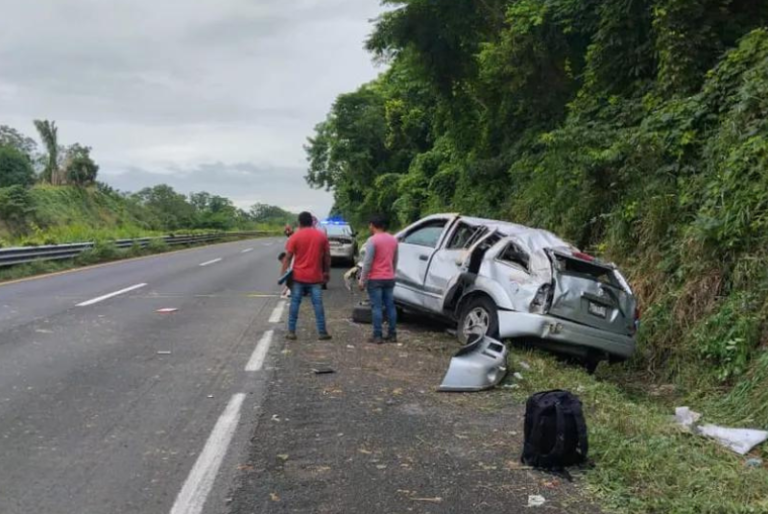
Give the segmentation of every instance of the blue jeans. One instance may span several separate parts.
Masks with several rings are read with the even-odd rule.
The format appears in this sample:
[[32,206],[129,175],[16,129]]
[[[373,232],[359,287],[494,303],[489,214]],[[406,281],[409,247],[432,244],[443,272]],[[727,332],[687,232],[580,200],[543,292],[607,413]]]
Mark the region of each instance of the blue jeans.
[[291,300],[288,325],[289,332],[295,333],[301,304],[305,292],[309,292],[314,309],[316,319],[317,331],[321,336],[327,333],[324,309],[322,299],[322,284],[307,284],[294,282],[291,291]]
[[388,336],[392,337],[396,336],[396,322],[397,316],[394,298],[394,292],[395,280],[369,280],[367,287],[368,294],[371,302],[372,312],[373,334],[375,338],[381,338],[383,334],[383,312],[386,308],[389,329]]

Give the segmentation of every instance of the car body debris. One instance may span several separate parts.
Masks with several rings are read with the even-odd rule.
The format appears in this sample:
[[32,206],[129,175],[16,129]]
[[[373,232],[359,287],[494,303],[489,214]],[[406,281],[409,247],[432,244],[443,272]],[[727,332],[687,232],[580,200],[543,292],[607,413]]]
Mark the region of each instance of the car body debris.
[[490,337],[480,334],[476,334],[471,337],[469,344],[461,348],[451,360],[443,381],[438,390],[446,392],[469,392],[485,390],[494,387],[503,380],[507,372],[506,366],[508,350],[504,344]]
[[698,423],[701,418],[701,414],[691,410],[687,407],[677,407],[675,413],[675,421],[680,425],[693,433],[710,437],[722,445],[741,455],[745,455],[756,446],[768,440],[768,431],[752,429],[736,428],[731,428],[710,424],[699,425]]
[[528,502],[527,507],[539,507],[543,506],[546,502],[546,500],[543,496],[539,495],[529,495],[528,498]]

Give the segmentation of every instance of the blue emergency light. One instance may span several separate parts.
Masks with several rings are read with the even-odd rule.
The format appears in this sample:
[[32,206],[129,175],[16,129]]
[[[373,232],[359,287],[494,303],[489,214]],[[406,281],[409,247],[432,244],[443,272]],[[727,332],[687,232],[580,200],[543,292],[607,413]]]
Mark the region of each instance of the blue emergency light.
[[323,225],[347,225],[348,223],[341,218],[327,218],[320,223]]

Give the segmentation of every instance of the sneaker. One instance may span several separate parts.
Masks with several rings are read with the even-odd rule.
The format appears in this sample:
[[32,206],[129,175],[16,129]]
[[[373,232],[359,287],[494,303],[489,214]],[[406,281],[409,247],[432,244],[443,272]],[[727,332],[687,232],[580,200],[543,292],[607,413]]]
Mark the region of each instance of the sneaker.
[[327,333],[326,333],[319,334],[318,339],[318,340],[323,341],[331,340],[332,338],[333,337],[329,334]]
[[297,336],[295,332],[288,332],[285,337],[286,340],[297,340]]
[[384,343],[384,340],[380,337],[372,336],[374,337],[369,338],[368,341],[370,343],[379,345]]
[[386,342],[393,343],[397,343],[397,335],[395,334],[391,334],[393,335],[388,335],[385,339]]

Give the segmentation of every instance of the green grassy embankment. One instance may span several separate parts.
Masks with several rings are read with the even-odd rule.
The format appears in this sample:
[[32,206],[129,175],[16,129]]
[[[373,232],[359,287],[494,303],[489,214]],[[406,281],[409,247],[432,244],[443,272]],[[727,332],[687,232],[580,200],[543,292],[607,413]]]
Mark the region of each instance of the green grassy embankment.
[[[17,209],[13,218],[0,219],[0,248],[18,246],[36,246],[91,241],[96,243],[95,248],[71,260],[61,261],[39,262],[0,269],[0,281],[10,280],[126,258],[165,252],[179,247],[170,247],[161,241],[154,241],[145,248],[136,247],[120,251],[111,243],[115,240],[163,236],[171,233],[186,234],[222,232],[218,230],[201,228],[169,230],[164,228],[156,213],[132,200],[113,192],[92,188],[37,186],[27,191],[24,209]],[[247,222],[232,231],[257,231],[278,234],[282,227]]]

